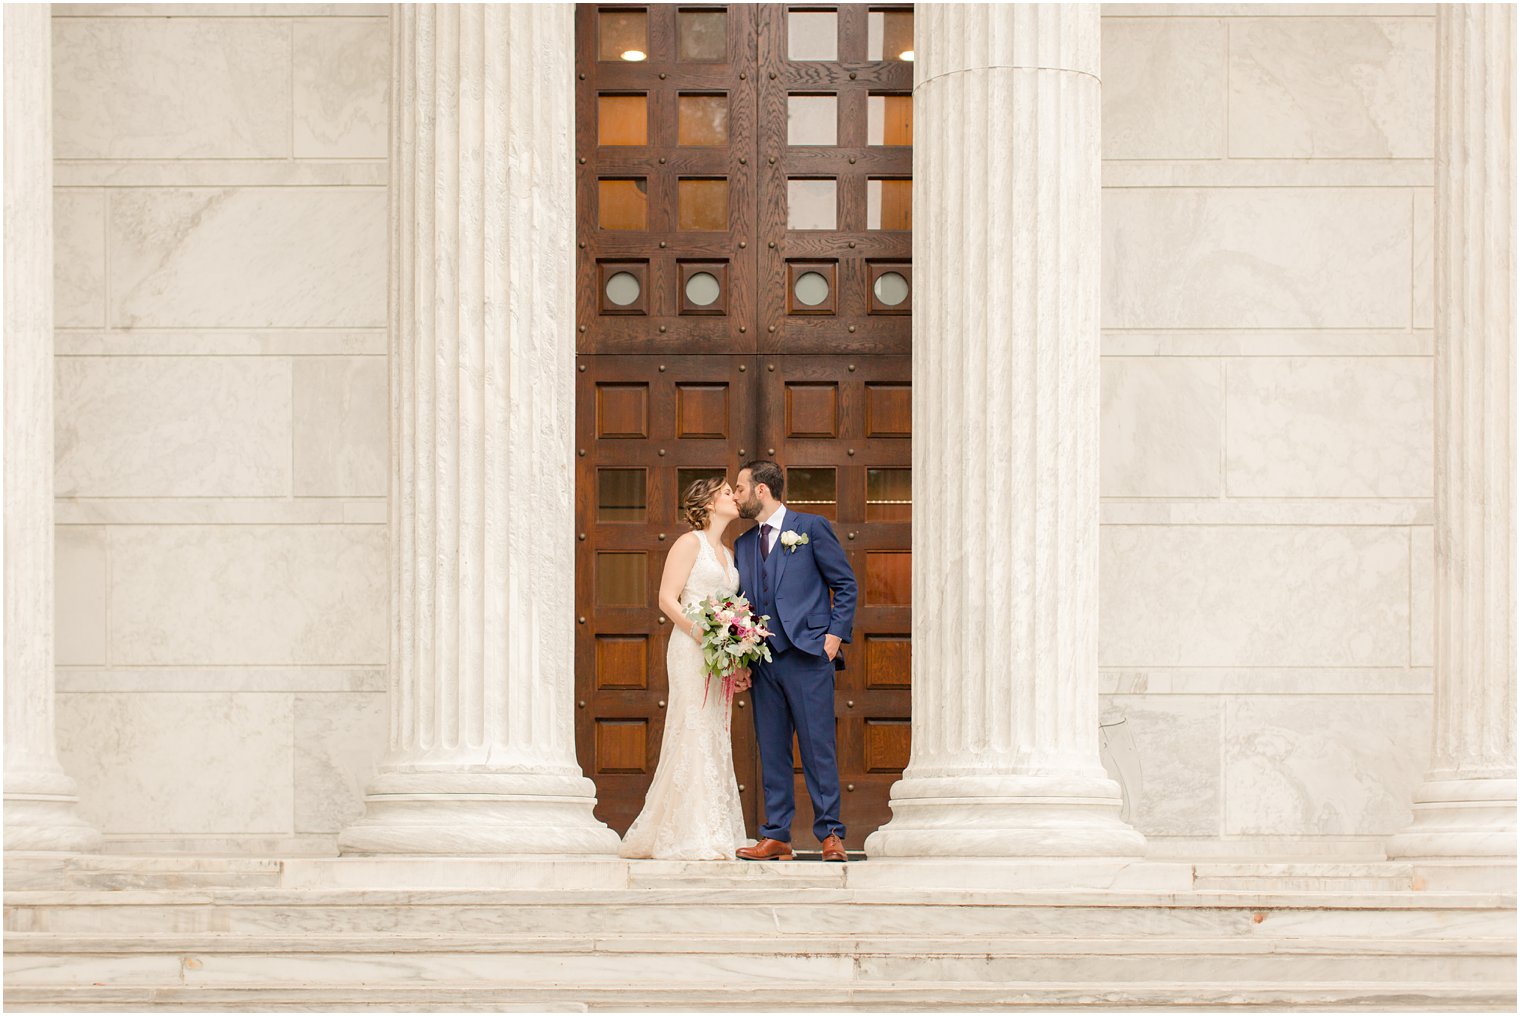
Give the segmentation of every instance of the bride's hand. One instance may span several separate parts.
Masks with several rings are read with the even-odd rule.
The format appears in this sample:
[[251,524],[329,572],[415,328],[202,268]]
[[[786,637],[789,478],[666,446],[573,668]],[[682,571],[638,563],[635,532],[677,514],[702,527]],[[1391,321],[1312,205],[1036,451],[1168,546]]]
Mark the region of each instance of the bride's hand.
[[737,669],[734,674],[735,684],[735,691],[744,691],[749,689],[752,684],[750,669],[746,667]]

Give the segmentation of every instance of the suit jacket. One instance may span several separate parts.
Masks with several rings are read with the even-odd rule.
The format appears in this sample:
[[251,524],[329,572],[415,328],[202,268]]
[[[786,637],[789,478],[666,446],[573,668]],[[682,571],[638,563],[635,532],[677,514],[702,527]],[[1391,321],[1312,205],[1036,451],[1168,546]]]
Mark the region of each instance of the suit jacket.
[[[784,530],[808,535],[808,543],[789,548],[778,537],[770,556],[774,559],[774,615],[769,623],[773,632],[779,629],[793,646],[814,655],[825,656],[824,636],[832,633],[848,644],[851,639],[858,587],[850,563],[828,520],[820,516],[796,511],[788,505],[783,522]],[[759,613],[761,581],[760,526],[755,526],[735,541],[735,557],[740,576],[740,587]],[[844,666],[842,651],[834,660],[836,670]]]

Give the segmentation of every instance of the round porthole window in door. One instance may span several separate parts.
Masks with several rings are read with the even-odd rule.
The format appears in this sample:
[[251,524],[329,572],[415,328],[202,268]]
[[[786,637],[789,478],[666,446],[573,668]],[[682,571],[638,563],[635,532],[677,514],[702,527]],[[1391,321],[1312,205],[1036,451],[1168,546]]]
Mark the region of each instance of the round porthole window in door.
[[720,284],[715,276],[707,272],[699,272],[693,274],[687,279],[685,287],[685,294],[688,301],[695,306],[709,307],[717,301],[721,293]]
[[618,306],[630,306],[639,299],[641,289],[639,281],[634,275],[628,272],[617,272],[608,278],[605,287],[606,295],[609,301]]
[[794,286],[794,294],[799,303],[812,307],[822,304],[829,297],[829,282],[820,272],[805,272],[796,279]]

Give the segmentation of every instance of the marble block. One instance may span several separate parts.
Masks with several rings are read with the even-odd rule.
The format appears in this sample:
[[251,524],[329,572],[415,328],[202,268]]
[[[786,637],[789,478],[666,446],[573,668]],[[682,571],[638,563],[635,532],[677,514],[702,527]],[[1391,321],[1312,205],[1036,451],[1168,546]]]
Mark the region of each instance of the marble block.
[[1103,667],[1178,666],[1215,667],[1248,666],[1265,667],[1405,666],[1409,655],[1409,540],[1403,527],[1228,525],[1107,525],[1101,526],[1099,660]]
[[1293,358],[1242,357],[1227,365],[1226,490],[1231,497],[1432,497],[1434,478],[1433,365],[1429,357]]
[[106,664],[106,618],[107,528],[98,526],[55,526],[54,577],[54,661],[56,666],[98,666]]
[[299,158],[360,158],[385,159],[388,154],[389,121],[388,102],[391,50],[390,26],[387,19],[334,18],[330,19],[303,19],[293,23],[294,69],[294,157]]
[[1224,766],[1225,832],[1230,835],[1337,834],[1385,835],[1409,824],[1411,796],[1427,764],[1432,703],[1428,696],[1317,696],[1243,696],[1226,702],[1224,717]]
[[1435,23],[1430,17],[1362,18],[1311,17],[1287,19],[1235,19],[1229,25],[1229,156],[1233,158],[1430,158],[1434,155]]
[[1223,389],[1221,361],[1210,358],[1174,357],[1103,357],[1102,362],[1100,460],[1100,494],[1107,497],[1217,497],[1221,492],[1220,454]]
[[54,152],[60,159],[283,158],[291,155],[291,45],[289,24],[273,18],[53,18]]
[[385,693],[343,692],[297,694],[293,696],[294,724],[294,830],[299,833],[335,833],[363,814],[363,793],[386,749],[389,730]]
[[101,190],[54,188],[54,324],[56,328],[99,327],[105,325],[106,274],[105,212],[106,192]]
[[291,825],[291,696],[285,693],[73,693],[57,695],[58,742],[61,761],[78,782],[82,813],[106,833],[185,834],[244,834],[289,832]]
[[1376,188],[1214,187],[1156,188],[1104,188],[1102,222],[1102,327],[1110,329],[1180,328],[1407,328],[1411,317],[1411,206],[1408,191]]
[[1224,155],[1226,112],[1226,21],[1207,18],[1130,18],[1106,16],[1102,18],[1102,154],[1105,159],[1218,159]]
[[383,525],[125,525],[112,527],[109,603],[111,660],[117,665],[384,664],[388,657],[388,618],[387,527]]
[[1133,778],[1122,783],[1129,803],[1127,818],[1145,836],[1217,836],[1221,826],[1221,697],[1182,695],[1105,695],[1103,724],[1122,724],[1134,750]]
[[296,496],[386,496],[388,487],[388,364],[385,356],[357,356],[349,357],[298,357],[293,360],[295,406],[294,468]]
[[111,324],[118,327],[385,327],[387,322],[387,197],[384,187],[302,187],[188,188],[127,188],[113,194],[110,208]]
[[130,356],[64,356],[55,359],[55,494],[61,497],[284,497],[291,493],[292,366],[284,357]]

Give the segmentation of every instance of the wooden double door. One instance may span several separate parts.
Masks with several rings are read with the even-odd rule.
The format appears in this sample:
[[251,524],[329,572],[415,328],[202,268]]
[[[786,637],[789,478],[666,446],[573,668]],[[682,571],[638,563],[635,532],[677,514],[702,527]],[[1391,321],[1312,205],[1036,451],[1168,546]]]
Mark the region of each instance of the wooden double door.
[[[853,639],[835,689],[843,817],[851,848],[889,817],[886,795],[909,758],[912,256],[912,6],[902,4],[578,4],[576,9],[577,327],[577,743],[581,767],[597,782],[600,817],[622,833],[642,806],[663,738],[669,623],[658,613],[657,589],[667,547],[684,529],[677,512],[678,493],[697,476],[735,474],[748,458],[773,458],[786,468],[786,503],[832,519],[861,586]],[[740,695],[733,720],[736,774],[753,834],[763,802],[749,697]],[[794,843],[812,846],[811,809],[799,767]]]
[[[717,474],[733,480],[742,462],[758,456],[776,459],[786,471],[785,500],[791,507],[831,518],[857,578],[859,594],[852,644],[845,646],[846,669],[836,672],[835,712],[843,816],[852,849],[888,818],[887,793],[908,760],[909,737],[911,484],[909,360],[901,356],[770,356],[764,355],[583,356],[578,369],[577,570],[577,742],[580,764],[598,785],[598,816],[623,834],[639,810],[658,761],[667,695],[665,652],[672,628],[656,605],[666,548],[687,528],[678,515],[679,492],[693,479]],[[751,836],[762,818],[763,798],[750,697],[740,693],[732,716],[735,771]],[[814,846],[811,807],[799,762],[794,753],[796,812],[792,842],[802,848]],[[741,519],[724,537],[729,545],[754,522]]]

